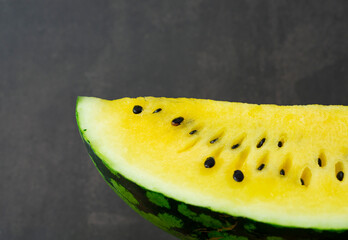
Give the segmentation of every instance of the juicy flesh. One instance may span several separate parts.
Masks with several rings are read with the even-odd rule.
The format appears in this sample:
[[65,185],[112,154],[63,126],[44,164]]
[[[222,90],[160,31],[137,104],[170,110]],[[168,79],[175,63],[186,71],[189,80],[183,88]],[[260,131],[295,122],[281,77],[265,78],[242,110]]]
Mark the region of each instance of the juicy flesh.
[[[87,97],[80,97],[77,104],[78,124],[84,138],[88,140],[92,147],[109,166],[140,185],[184,202],[209,208],[236,216],[242,216],[269,223],[287,226],[308,227],[323,229],[348,229],[348,179],[345,175],[341,181],[336,177],[339,172],[345,173],[348,162],[348,106],[290,106],[260,105],[191,99],[173,99],[148,97],[135,99],[127,98],[111,101]],[[233,180],[234,170],[241,170],[245,178],[240,182]],[[215,165],[207,169],[204,164],[209,156],[215,158]],[[178,126],[172,125],[172,120],[181,116],[185,119]],[[142,106],[143,110],[138,114],[132,113],[135,105]],[[163,110],[154,113],[159,107]]]

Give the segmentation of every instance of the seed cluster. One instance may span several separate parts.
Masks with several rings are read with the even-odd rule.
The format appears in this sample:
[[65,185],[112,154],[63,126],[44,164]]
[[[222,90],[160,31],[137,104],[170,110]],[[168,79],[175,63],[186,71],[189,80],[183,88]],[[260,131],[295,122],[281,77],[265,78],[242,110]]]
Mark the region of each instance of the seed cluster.
[[[237,182],[242,182],[244,179],[244,175],[242,171],[240,170],[235,170],[233,174],[233,179]],[[204,164],[204,168],[211,168],[215,166],[215,161],[214,157],[209,157],[205,160]],[[171,125],[174,126],[178,126],[182,124],[185,118],[181,117],[176,117],[171,121]],[[135,114],[139,114],[143,112],[143,107],[139,105],[135,105],[133,108],[133,113]],[[342,171],[338,171],[336,175],[337,180],[342,181],[343,181],[344,177],[344,172]],[[325,162],[325,157],[324,159],[324,163],[321,158],[322,156],[317,159],[317,163],[319,167],[323,167],[326,165]],[[262,138],[255,147],[260,148],[265,144],[267,138]],[[233,145],[232,145],[231,149],[236,149],[240,147],[241,143],[242,142],[240,142]],[[262,171],[265,167],[265,163],[261,163],[257,169],[257,170]],[[279,140],[277,145],[279,148],[283,147],[284,143],[282,139],[280,142]],[[210,144],[212,144],[216,143],[219,139],[220,138],[216,138],[212,140],[211,139]],[[162,108],[158,108],[151,113],[158,113],[162,111]],[[280,175],[285,176],[285,170],[281,169],[279,173]],[[191,135],[197,133],[197,129],[195,129],[188,133]],[[300,181],[301,185],[305,185],[304,179],[301,176]],[[87,129],[83,129],[84,132]]]

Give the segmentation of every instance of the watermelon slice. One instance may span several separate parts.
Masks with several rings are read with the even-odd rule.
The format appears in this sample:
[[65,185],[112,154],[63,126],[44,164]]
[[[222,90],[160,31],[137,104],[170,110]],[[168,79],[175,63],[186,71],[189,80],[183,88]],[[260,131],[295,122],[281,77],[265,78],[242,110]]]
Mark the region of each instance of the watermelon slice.
[[128,98],[110,101],[92,97],[79,97],[77,101],[76,114],[78,126],[83,140],[94,163],[105,180],[125,202],[142,216],[164,230],[182,239],[348,239],[348,180],[345,174],[348,162],[348,106],[322,106],[318,105],[290,106],[262,105],[182,98],[175,99],[150,97]]

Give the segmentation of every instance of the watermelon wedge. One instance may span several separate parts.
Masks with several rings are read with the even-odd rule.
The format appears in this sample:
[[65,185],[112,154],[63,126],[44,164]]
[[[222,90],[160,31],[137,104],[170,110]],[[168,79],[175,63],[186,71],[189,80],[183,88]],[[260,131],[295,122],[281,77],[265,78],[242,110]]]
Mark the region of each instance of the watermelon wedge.
[[345,175],[348,164],[348,106],[323,106],[319,105],[293,106],[261,105],[208,100],[179,98],[175,99],[150,97],[126,98],[111,101],[92,97],[78,97],[75,115],[82,138],[95,165],[105,180],[126,203],[142,216],[164,230],[182,239],[348,239],[348,180]]

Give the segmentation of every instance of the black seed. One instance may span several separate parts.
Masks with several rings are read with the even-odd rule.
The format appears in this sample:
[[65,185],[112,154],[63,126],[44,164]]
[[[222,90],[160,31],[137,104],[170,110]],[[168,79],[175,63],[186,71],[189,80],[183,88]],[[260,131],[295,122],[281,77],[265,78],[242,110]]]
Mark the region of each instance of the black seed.
[[301,180],[301,185],[304,185],[304,181],[301,177],[300,182]]
[[212,168],[215,164],[215,159],[212,157],[208,157],[204,163],[205,168]]
[[210,145],[211,144],[215,143],[218,139],[218,138],[215,139],[210,141]]
[[342,181],[344,177],[344,173],[341,171],[339,171],[336,176],[339,181]]
[[83,131],[87,131],[87,129],[83,129]]
[[264,143],[266,139],[264,138],[258,143],[257,148],[263,147],[262,146]]
[[161,111],[163,109],[159,108],[157,109],[152,113],[157,113]]
[[261,164],[258,168],[259,172],[260,171],[265,167],[265,164]]
[[285,173],[284,169],[281,169],[280,171],[280,175],[283,175],[284,177]]
[[144,109],[140,106],[139,105],[135,105],[133,108],[133,112],[134,114],[138,114],[142,112],[143,110]]
[[278,147],[282,147],[283,146],[283,142],[279,141],[278,143]]
[[244,176],[243,172],[239,170],[235,170],[233,175],[233,179],[237,182],[242,182],[244,178]]
[[196,133],[197,131],[198,130],[194,130],[192,131],[188,134],[192,135]]
[[230,148],[234,149],[238,148],[240,145],[241,144],[236,144],[234,145]]
[[320,158],[318,158],[318,163],[319,167],[322,167],[322,162]]
[[177,126],[181,124],[183,122],[184,118],[183,117],[179,117],[174,119],[173,119],[171,123],[173,126]]

